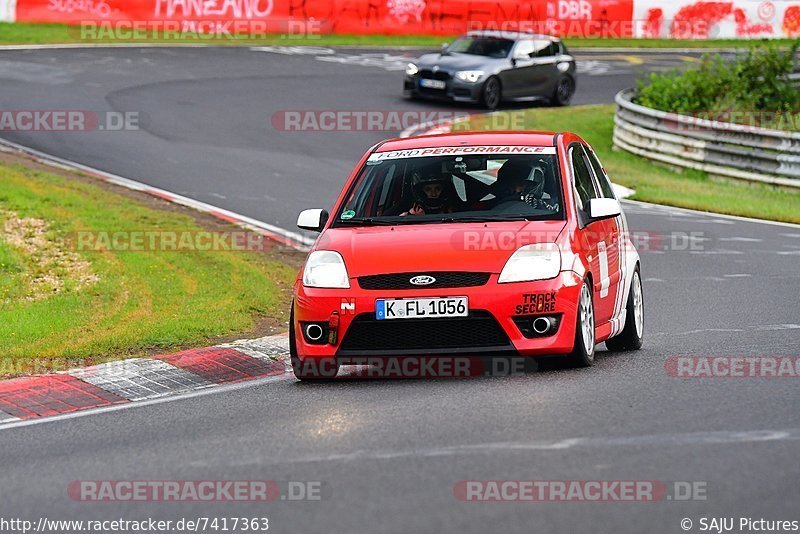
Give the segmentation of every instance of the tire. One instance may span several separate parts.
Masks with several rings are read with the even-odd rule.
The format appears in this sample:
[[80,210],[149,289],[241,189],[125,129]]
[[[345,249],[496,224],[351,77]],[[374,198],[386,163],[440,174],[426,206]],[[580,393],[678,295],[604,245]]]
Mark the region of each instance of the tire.
[[302,381],[322,381],[334,379],[337,374],[339,369],[339,365],[335,358],[317,359],[319,358],[310,358],[304,361],[299,358],[295,336],[294,314],[292,309],[290,316],[289,349],[292,366],[295,377]]
[[580,294],[577,308],[576,331],[574,347],[572,352],[567,358],[568,365],[572,367],[588,367],[593,365],[595,360],[595,347],[596,343],[595,328],[595,319],[591,283],[588,279],[584,281]]
[[483,86],[481,93],[481,105],[488,110],[495,110],[500,104],[502,100],[502,89],[500,81],[497,77],[493,76],[487,79]]
[[634,272],[626,308],[626,321],[622,332],[618,335],[605,341],[608,350],[616,352],[638,350],[642,347],[643,341],[644,326],[643,322],[644,318],[644,314],[643,293],[639,268],[637,267]]
[[569,105],[575,92],[575,81],[569,76],[565,76],[557,82],[551,102],[553,105],[561,107]]

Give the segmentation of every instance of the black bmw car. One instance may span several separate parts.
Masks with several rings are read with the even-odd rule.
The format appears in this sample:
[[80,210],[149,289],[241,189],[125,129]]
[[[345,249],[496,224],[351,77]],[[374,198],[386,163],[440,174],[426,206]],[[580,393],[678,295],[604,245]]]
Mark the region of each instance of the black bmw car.
[[468,33],[449,45],[443,45],[441,53],[423,55],[407,66],[404,83],[404,94],[408,97],[418,97],[440,99],[480,104],[489,109],[495,109],[502,101],[527,101],[544,100],[560,107],[569,104],[576,88],[576,62],[560,39],[549,36],[528,33],[483,31]]

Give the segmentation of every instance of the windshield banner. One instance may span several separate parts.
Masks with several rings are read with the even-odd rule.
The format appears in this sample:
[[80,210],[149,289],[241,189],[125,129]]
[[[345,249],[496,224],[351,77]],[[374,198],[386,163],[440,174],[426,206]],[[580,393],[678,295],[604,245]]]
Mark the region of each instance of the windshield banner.
[[433,148],[424,148],[384,152],[379,152],[371,154],[368,161],[373,162],[397,159],[444,156],[485,155],[556,155],[556,147],[509,146],[496,146],[439,147]]

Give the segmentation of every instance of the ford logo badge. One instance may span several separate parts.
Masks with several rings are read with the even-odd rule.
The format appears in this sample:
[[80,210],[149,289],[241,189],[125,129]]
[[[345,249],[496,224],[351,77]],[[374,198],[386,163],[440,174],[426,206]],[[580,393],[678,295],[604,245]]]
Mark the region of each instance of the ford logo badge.
[[408,281],[413,285],[419,286],[423,286],[430,285],[436,282],[436,280],[434,277],[426,275],[421,275],[419,276],[415,276]]

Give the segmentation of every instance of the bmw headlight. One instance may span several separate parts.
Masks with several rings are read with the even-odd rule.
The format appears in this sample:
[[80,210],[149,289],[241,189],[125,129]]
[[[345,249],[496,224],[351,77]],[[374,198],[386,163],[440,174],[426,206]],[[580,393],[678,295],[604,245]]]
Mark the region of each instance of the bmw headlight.
[[328,288],[340,288],[345,289],[350,288],[349,277],[342,257],[338,252],[330,251],[314,251],[309,256],[304,267],[303,278],[303,285],[307,287]]
[[412,76],[416,75],[419,71],[418,67],[413,63],[408,63],[405,70],[405,74],[408,76]]
[[561,272],[561,254],[557,245],[553,243],[540,243],[521,247],[513,254],[504,267],[499,278],[498,283],[520,282],[551,279],[556,277]]
[[455,73],[455,77],[460,80],[465,82],[474,83],[478,81],[482,77],[484,73],[483,71],[460,71]]

